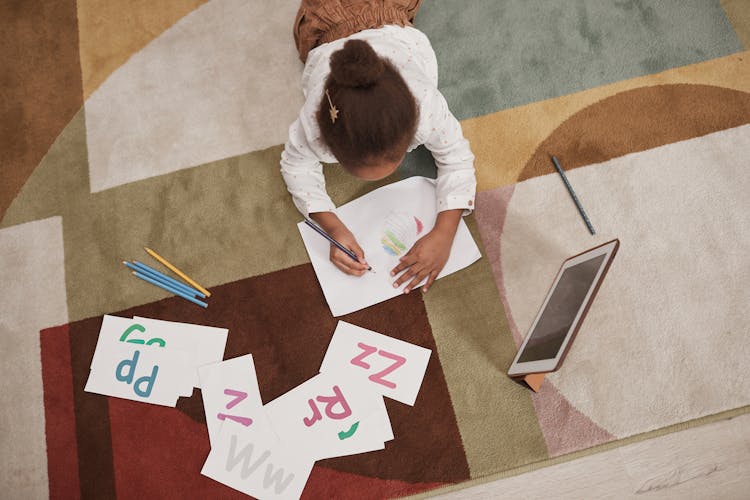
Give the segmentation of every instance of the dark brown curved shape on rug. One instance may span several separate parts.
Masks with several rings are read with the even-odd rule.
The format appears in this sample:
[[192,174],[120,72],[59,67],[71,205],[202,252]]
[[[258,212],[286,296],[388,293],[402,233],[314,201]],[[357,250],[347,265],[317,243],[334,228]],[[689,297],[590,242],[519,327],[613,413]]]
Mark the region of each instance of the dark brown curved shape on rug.
[[604,99],[583,109],[566,120],[541,143],[520,174],[519,181],[555,172],[549,156],[555,154],[565,169],[569,169],[605,161],[617,157],[739,126],[750,122],[750,93],[714,86],[691,84],[673,84],[632,89]]
[[76,0],[65,0],[53,2],[38,0],[3,0],[0,5],[0,109],[0,219],[26,181],[60,133],[83,104],[82,76],[80,66]]
[[[140,316],[224,327],[230,330],[224,359],[253,353],[263,402],[267,403],[317,374],[337,321],[331,316],[311,265],[305,264],[264,275],[214,287],[209,308],[204,310],[178,298],[170,298],[112,314],[125,317]],[[395,437],[382,451],[320,461],[318,466],[376,479],[401,481],[407,483],[453,483],[469,479],[469,470],[450,397],[421,293],[415,293],[392,299],[340,319],[431,349],[432,353],[418,398],[413,408],[386,398],[386,404]],[[108,498],[114,495],[116,481],[130,479],[117,476],[116,461],[149,460],[133,447],[133,456],[113,456],[112,439],[124,431],[111,423],[110,399],[83,391],[101,324],[101,316],[70,324],[70,353],[73,385],[72,404],[75,414],[75,424],[81,492],[84,497]],[[194,390],[192,398],[180,398],[177,409],[199,423],[205,422],[200,391]],[[157,413],[165,420],[174,419],[174,408],[149,407],[149,411]],[[197,436],[184,428],[185,439],[208,441],[207,432]],[[182,449],[178,441],[170,453],[179,454]],[[190,456],[193,461],[206,459]]]

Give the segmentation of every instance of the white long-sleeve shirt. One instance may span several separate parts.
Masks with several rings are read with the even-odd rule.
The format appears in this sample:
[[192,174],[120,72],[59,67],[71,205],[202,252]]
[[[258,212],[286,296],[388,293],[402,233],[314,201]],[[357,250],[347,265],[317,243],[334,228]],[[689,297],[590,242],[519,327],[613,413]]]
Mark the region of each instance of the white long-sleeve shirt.
[[419,121],[414,139],[408,149],[409,152],[423,143],[431,152],[437,167],[437,211],[464,209],[466,214],[473,210],[476,185],[474,158],[468,142],[463,136],[460,124],[450,111],[445,99],[438,89],[437,60],[428,38],[416,28],[390,25],[381,28],[365,30],[345,38],[321,45],[310,52],[303,73],[302,84],[305,101],[298,117],[289,129],[289,137],[281,156],[281,172],[298,210],[304,215],[316,212],[335,211],[335,206],[326,191],[321,162],[333,163],[337,161],[322,139],[316,118],[317,109],[325,91],[324,86],[330,71],[330,58],[332,53],[342,48],[348,39],[366,40],[380,56],[389,59],[399,71],[416,100],[419,110]]

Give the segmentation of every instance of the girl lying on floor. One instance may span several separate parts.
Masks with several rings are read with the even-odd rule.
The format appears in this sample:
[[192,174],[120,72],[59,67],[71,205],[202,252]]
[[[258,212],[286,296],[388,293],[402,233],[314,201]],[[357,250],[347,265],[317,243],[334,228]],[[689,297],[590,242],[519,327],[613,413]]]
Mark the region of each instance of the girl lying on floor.
[[335,207],[326,191],[321,162],[338,163],[352,175],[367,180],[379,180],[393,173],[403,160],[406,153],[423,144],[430,150],[437,166],[437,219],[434,228],[418,240],[391,271],[395,288],[405,284],[405,294],[427,277],[423,292],[427,291],[447,261],[460,218],[473,210],[476,184],[472,152],[457,120],[450,111],[443,95],[438,91],[437,61],[429,39],[411,24],[422,0],[387,0],[376,2],[353,0],[303,0],[294,25],[294,36],[301,60],[305,63],[302,81],[305,102],[298,117],[289,129],[289,137],[281,157],[281,172],[298,210],[315,221],[333,238],[354,252],[360,260],[355,261],[331,244],[330,259],[344,273],[361,276],[368,268],[365,254],[353,235],[336,215]]

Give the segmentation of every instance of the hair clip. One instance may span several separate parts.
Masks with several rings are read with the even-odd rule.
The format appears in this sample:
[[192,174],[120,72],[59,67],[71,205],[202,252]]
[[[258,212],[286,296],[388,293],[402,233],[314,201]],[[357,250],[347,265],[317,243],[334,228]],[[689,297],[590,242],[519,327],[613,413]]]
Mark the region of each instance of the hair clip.
[[339,110],[332,103],[328,90],[326,88],[325,93],[326,94],[329,104],[329,111],[332,123],[335,123]]

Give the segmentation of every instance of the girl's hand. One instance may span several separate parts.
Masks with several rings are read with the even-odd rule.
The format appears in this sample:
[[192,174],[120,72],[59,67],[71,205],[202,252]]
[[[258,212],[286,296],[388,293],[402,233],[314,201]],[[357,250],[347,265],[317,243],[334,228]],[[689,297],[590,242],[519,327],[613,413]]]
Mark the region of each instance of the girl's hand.
[[353,234],[342,224],[340,228],[328,232],[329,235],[345,247],[354,252],[359,257],[359,262],[355,261],[344,252],[332,244],[330,246],[330,260],[334,265],[347,274],[357,276],[363,276],[369,267],[364,258],[364,252],[357,242]]
[[435,227],[427,234],[418,240],[407,253],[399,259],[400,263],[391,270],[391,276],[395,276],[404,271],[395,282],[393,286],[397,288],[408,281],[403,293],[407,294],[424,279],[428,278],[423,288],[424,293],[428,291],[447,261],[450,254],[450,251],[462,210],[450,210],[439,213]]
[[330,246],[330,259],[333,264],[342,271],[349,275],[361,276],[366,272],[369,267],[364,259],[364,252],[357,242],[355,237],[333,212],[318,212],[309,214],[312,219],[316,222],[334,239],[347,248],[353,251],[359,258],[359,262],[355,261],[345,253],[332,244]]

